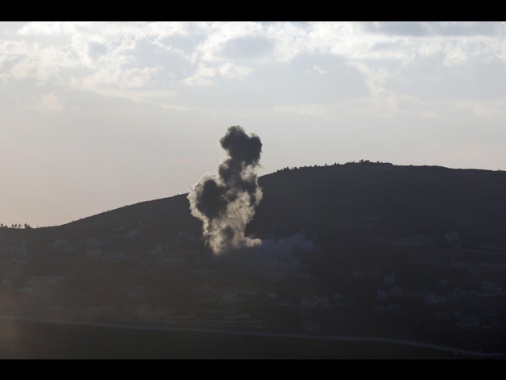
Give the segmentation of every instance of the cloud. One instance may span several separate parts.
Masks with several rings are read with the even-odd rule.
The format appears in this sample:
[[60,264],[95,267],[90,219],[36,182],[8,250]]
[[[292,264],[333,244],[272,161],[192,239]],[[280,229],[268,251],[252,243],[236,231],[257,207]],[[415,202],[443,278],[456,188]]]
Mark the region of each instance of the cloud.
[[219,54],[226,58],[240,61],[243,60],[250,60],[261,59],[271,54],[273,46],[273,41],[262,35],[258,36],[248,36],[230,39],[225,41],[220,48]]
[[319,74],[326,74],[327,72],[328,71],[324,70],[318,66],[316,65],[314,65],[313,68],[313,70]]
[[[385,103],[385,115],[395,111],[396,97],[391,92],[382,92],[386,85],[377,75],[397,76],[398,71],[406,67],[455,67],[478,62],[493,61],[506,62],[506,23],[370,22],[366,23],[358,22],[29,22],[16,24],[0,37],[0,77],[2,81],[32,79],[56,87],[70,84],[76,89],[104,95],[138,99],[146,93],[145,101],[154,101],[157,97],[152,94],[173,94],[190,87],[223,85],[222,80],[247,80],[252,73],[266,75],[271,70],[291,68],[297,58],[317,55],[319,63],[330,57],[338,57],[344,61],[365,65],[376,74],[367,77],[371,94]],[[330,70],[314,64],[306,68],[322,74]]]
[[465,46],[461,43],[457,43],[453,46],[447,45],[444,50],[445,54],[443,61],[443,65],[448,66],[461,64],[467,61],[469,57],[468,52],[467,54]]
[[201,61],[208,62],[220,61],[241,58],[245,56],[251,57],[251,53],[245,48],[244,43],[254,41],[255,49],[259,50],[258,45],[261,45],[261,41],[264,28],[262,24],[251,22],[228,22],[224,23],[214,23],[208,24],[207,36],[196,46],[196,54]]
[[488,36],[493,37],[506,33],[506,23],[502,22],[426,22],[424,25],[426,30],[433,36],[457,37],[460,38],[468,36],[473,37],[481,36],[484,37]]
[[227,79],[243,79],[251,73],[252,69],[227,62],[214,67],[201,64],[194,75],[185,79],[185,83],[191,86],[207,86],[214,85],[218,82],[212,80],[211,78],[217,78],[221,77]]
[[397,36],[404,36],[417,37],[426,35],[430,34],[430,30],[428,24],[420,21],[420,23],[416,22],[365,22],[360,24],[360,26],[364,31],[369,32],[376,34],[392,35]]
[[374,70],[364,63],[360,62],[351,62],[350,64],[355,67],[364,75],[370,94],[371,101],[373,102],[374,108],[369,110],[381,116],[390,116],[398,111],[398,103],[396,97],[393,92],[387,90],[386,87],[387,80],[389,76],[388,72],[384,69]]
[[506,32],[506,24],[498,22],[424,22],[400,21],[398,22],[365,22],[359,23],[361,28],[368,33],[380,34],[388,36],[394,36],[423,38],[436,36],[439,37],[455,37],[460,38],[468,36],[495,36]]
[[219,66],[217,69],[220,75],[228,79],[242,79],[247,76],[252,72],[252,69],[244,66],[240,66],[233,63],[228,62]]
[[49,93],[42,95],[42,96],[40,100],[37,104],[36,108],[48,110],[53,111],[60,111],[64,109],[64,106],[63,99],[59,96],[54,93]]
[[481,117],[491,118],[498,117],[505,117],[504,112],[506,105],[506,99],[500,99],[502,100],[488,101],[463,101],[457,102],[456,107],[458,108],[470,110],[474,115]]
[[211,78],[215,77],[217,72],[216,68],[206,66],[201,64],[197,69],[194,75],[185,79],[185,83],[191,86],[208,86],[216,84]]
[[106,67],[99,70],[79,81],[72,81],[73,84],[86,89],[97,89],[99,92],[102,87],[111,87],[119,89],[129,89],[144,88],[149,85],[153,77],[160,69],[156,67],[132,68],[133,69],[122,70],[115,67]]

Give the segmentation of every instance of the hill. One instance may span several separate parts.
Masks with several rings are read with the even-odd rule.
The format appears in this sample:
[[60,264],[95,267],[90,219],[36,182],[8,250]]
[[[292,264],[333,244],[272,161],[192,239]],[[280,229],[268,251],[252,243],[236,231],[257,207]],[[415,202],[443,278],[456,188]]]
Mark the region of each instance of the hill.
[[[386,163],[363,162],[329,166],[286,169],[260,177],[259,183],[263,190],[263,198],[256,210],[254,219],[248,228],[250,233],[265,238],[305,231],[326,243],[333,244],[342,240],[362,242],[379,237],[392,239],[421,234],[444,240],[446,232],[457,232],[459,240],[469,246],[490,245],[506,248],[506,176],[506,172],[471,169],[451,169],[434,166],[396,166]],[[201,222],[191,215],[186,194],[176,196],[144,202],[109,211],[57,227],[42,228],[52,233],[85,235],[92,231],[102,234],[134,228],[163,234],[186,233],[200,235]]]
[[[302,335],[315,338],[357,336],[375,339],[395,339],[454,348],[458,352],[505,354],[506,286],[506,172],[431,166],[401,166],[363,161],[341,165],[288,168],[258,178],[264,194],[246,231],[246,235],[262,239],[261,247],[216,256],[203,244],[201,222],[191,215],[186,194],[130,205],[60,226],[31,229],[0,228],[0,314],[19,327],[28,317],[40,321],[68,321],[92,324],[113,324],[265,334]],[[325,356],[320,343],[314,352],[297,351],[297,357]],[[0,347],[9,355],[14,355],[11,347]],[[396,347],[390,356],[399,355]],[[249,350],[245,357],[255,357]]]

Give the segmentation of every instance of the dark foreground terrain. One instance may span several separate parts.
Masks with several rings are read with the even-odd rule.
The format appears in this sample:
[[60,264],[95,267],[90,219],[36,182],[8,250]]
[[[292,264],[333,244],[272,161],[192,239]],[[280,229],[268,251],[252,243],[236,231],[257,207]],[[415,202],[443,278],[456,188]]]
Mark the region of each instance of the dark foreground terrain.
[[3,359],[453,359],[502,359],[502,357],[449,349],[445,347],[418,347],[405,343],[369,341],[354,341],[329,337],[322,339],[313,337],[240,334],[223,332],[201,331],[175,331],[137,327],[87,326],[25,321],[16,323],[10,327],[16,329],[16,340],[3,339],[0,345],[0,354]]

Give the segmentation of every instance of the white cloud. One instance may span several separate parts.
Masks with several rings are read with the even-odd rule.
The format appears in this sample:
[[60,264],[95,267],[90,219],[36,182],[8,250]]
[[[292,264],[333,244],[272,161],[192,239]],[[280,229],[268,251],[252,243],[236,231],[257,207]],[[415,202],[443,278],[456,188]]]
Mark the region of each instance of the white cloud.
[[504,117],[504,109],[506,109],[506,99],[498,99],[500,100],[488,101],[480,101],[482,102],[474,101],[461,101],[456,104],[457,108],[465,109],[469,110],[476,116],[490,118],[501,116]]
[[191,86],[207,86],[216,84],[217,83],[210,78],[221,77],[228,79],[242,79],[251,73],[252,69],[246,67],[233,64],[233,63],[228,62],[214,67],[201,64],[198,67],[194,75],[185,79],[185,83]]
[[236,40],[253,36],[258,37],[262,36],[263,32],[262,24],[251,22],[219,22],[217,23],[212,23],[207,25],[208,28],[206,38],[196,46],[196,50],[194,56],[194,61],[199,60],[211,62],[226,60],[230,58],[226,55],[231,52],[227,49],[227,45]]
[[460,43],[455,44],[457,45],[451,46],[446,45],[445,49],[445,57],[443,61],[443,65],[448,66],[452,65],[461,64],[468,60],[468,54],[466,54],[465,47]]
[[143,38],[147,36],[162,36],[185,35],[196,26],[201,25],[198,23],[174,22],[104,22],[99,21],[95,22],[28,22],[20,28],[18,33],[23,36],[29,37],[34,36],[51,36],[55,37],[85,35],[94,38],[101,38],[109,40],[117,40],[135,38]]
[[216,83],[207,77],[199,74],[192,75],[194,76],[189,77],[184,80],[184,83],[190,86],[210,86],[215,84]]
[[356,23],[346,22],[344,23],[314,23],[310,24],[306,33],[307,44],[305,44],[307,51],[322,54],[327,54],[347,56],[352,59],[362,56],[364,52],[369,50],[374,43],[376,38],[373,35],[366,39],[362,38],[364,34]]
[[[299,56],[317,55],[319,64],[312,66],[312,70],[321,74],[331,70],[330,66],[322,66],[326,57],[337,56],[361,66],[361,73],[365,75],[371,96],[383,114],[395,113],[397,96],[388,85],[387,79],[396,75],[395,69],[407,65],[416,66],[449,67],[496,59],[506,63],[506,23],[461,23],[368,23],[346,22],[79,22],[28,22],[17,27],[18,39],[12,39],[12,29],[8,34],[9,40],[0,41],[0,79],[5,80],[31,79],[53,85],[72,84],[75,88],[102,94],[107,93],[122,96],[122,91],[135,89],[148,94],[154,91],[174,93],[181,84],[196,86],[222,85],[221,79],[245,80],[253,72],[267,73],[269,68],[280,64],[287,67]],[[431,63],[422,59],[432,57]],[[418,78],[413,78],[413,86]]]
[[216,74],[216,68],[207,66],[200,64],[197,69],[194,75],[185,79],[184,81],[187,85],[194,86],[208,86],[216,83],[209,78],[213,78]]
[[47,81],[51,79],[58,78],[61,73],[61,70],[72,66],[72,61],[69,59],[68,52],[51,46],[46,48],[41,44],[37,42],[17,41],[2,41],[0,44],[0,53],[2,56],[2,70],[1,75],[4,80],[12,79],[18,79],[33,78],[39,81]]
[[36,108],[48,110],[53,111],[60,111],[64,109],[63,100],[61,97],[54,93],[48,93],[42,95],[40,101],[36,104]]
[[319,74],[326,74],[327,72],[328,71],[324,70],[318,66],[316,65],[314,65],[313,68],[313,70],[317,72]]
[[396,97],[392,92],[387,90],[385,85],[386,85],[389,74],[385,69],[372,70],[372,69],[364,63],[360,62],[351,62],[350,64],[355,67],[364,75],[370,94],[373,105],[373,109],[370,109],[369,112],[374,112],[381,116],[389,116],[397,112],[398,112],[397,101]]
[[[18,32],[21,36],[46,35],[55,35],[59,36],[64,35],[71,35],[77,32],[77,24],[72,22],[29,22],[23,25],[22,25]],[[79,23],[83,26],[90,23]]]
[[248,75],[252,72],[252,69],[244,66],[234,65],[236,64],[228,62],[223,64],[218,67],[218,71],[220,74],[222,76],[229,79],[242,79]]
[[308,43],[307,34],[307,29],[311,24],[299,23],[300,24],[292,23],[278,23],[270,25],[267,29],[268,34],[274,41],[274,56],[277,61],[285,63],[291,60],[300,54],[306,52]]
[[79,82],[73,82],[74,84],[78,84],[84,88],[91,89],[95,89],[99,90],[103,87],[113,87],[119,89],[133,89],[146,87],[152,79],[153,74],[157,72],[160,68],[143,67],[145,68],[134,68],[126,70],[122,70],[115,67],[106,67],[84,78]]

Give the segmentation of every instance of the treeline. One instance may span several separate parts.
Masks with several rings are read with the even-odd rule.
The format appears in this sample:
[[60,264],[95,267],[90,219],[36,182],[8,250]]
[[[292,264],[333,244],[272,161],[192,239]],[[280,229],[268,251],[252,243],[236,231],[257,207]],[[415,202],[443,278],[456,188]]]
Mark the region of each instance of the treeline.
[[22,229],[20,228],[28,229],[33,228],[27,223],[22,224],[20,223],[14,223],[10,225],[12,226],[5,225],[2,223],[0,223],[0,228],[9,228]]
[[[337,166],[341,165],[337,162],[334,162],[336,163],[330,165],[326,163],[323,165],[313,165],[297,167],[286,167],[282,169],[277,170],[277,172],[282,172],[295,170],[313,168],[319,168],[333,166]],[[378,161],[374,162],[369,160],[360,159],[358,162],[354,161],[343,164],[346,165],[358,164],[383,165],[387,165],[391,166],[393,164],[391,163]]]

